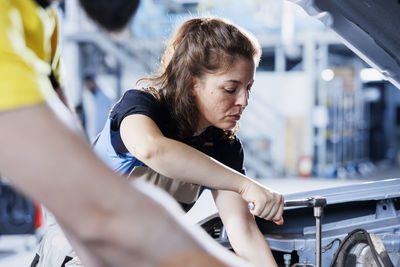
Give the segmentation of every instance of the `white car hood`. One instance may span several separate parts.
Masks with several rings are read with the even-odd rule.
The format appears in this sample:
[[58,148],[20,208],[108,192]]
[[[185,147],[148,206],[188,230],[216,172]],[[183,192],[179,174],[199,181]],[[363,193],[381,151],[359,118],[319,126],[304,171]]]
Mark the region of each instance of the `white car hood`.
[[290,0],[301,6],[309,15],[317,18],[334,31],[340,35],[345,45],[348,47],[370,65],[380,71],[384,77],[400,89],[400,0]]

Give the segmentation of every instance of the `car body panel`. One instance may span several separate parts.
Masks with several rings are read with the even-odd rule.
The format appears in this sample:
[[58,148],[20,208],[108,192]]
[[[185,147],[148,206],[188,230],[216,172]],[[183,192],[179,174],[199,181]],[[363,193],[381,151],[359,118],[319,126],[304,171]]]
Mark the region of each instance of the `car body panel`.
[[[305,199],[311,197],[319,196],[326,197],[327,201],[322,220],[322,247],[324,251],[322,258],[322,266],[329,266],[341,240],[350,232],[359,228],[364,229],[370,233],[377,234],[381,239],[395,266],[400,266],[400,178],[384,180],[303,192],[284,195],[286,200]],[[312,207],[286,207],[284,214],[285,223],[282,227],[256,217],[258,226],[267,239],[272,250],[287,253],[297,252],[299,262],[315,264],[315,221]],[[198,223],[220,243],[230,249],[229,241],[225,234],[217,213]]]
[[384,76],[387,79],[400,89],[400,2],[393,0],[290,0],[300,6],[310,15],[318,19],[341,36],[343,43],[351,49],[367,63],[381,72]]

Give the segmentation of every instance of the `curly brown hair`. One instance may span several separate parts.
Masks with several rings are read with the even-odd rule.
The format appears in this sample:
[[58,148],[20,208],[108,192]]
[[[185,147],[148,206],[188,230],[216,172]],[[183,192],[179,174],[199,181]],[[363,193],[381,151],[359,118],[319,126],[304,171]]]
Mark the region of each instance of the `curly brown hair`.
[[[230,65],[239,57],[254,61],[257,67],[261,56],[261,49],[259,43],[252,34],[222,18],[208,17],[188,19],[171,37],[166,44],[166,48],[162,56],[158,73],[138,80],[137,85],[145,83],[150,90],[149,91],[167,106],[177,123],[178,133],[179,137],[187,137],[193,134],[196,129],[198,116],[198,109],[192,91],[194,85],[195,77],[200,79],[207,73],[221,73],[227,70]],[[225,131],[225,136],[233,137],[235,132],[238,127],[234,129]]]

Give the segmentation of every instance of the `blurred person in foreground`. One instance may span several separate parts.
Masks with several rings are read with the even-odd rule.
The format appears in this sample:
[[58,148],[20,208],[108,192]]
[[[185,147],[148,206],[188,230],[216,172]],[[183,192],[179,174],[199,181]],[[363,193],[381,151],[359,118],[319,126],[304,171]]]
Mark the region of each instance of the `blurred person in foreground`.
[[[179,202],[186,212],[191,208],[204,188],[212,188],[212,194],[231,244],[235,252],[255,266],[276,266],[275,260],[264,237],[257,226],[253,214],[282,225],[283,196],[265,187],[246,176],[243,161],[244,156],[241,142],[235,134],[238,128],[240,117],[249,103],[250,92],[254,81],[255,71],[261,56],[261,49],[258,42],[252,34],[224,19],[211,17],[201,17],[187,20],[169,40],[162,58],[159,72],[151,76],[139,80],[137,85],[144,85],[143,89],[128,90],[113,108],[107,121],[94,146],[95,152],[109,167],[133,180],[144,180],[165,190]],[[255,204],[254,210],[249,211],[248,203]]]
[[[74,124],[74,120],[54,92],[50,77],[56,78],[55,72],[58,62],[57,26],[56,13],[48,9],[49,2],[45,0],[3,0],[0,9],[0,171],[15,187],[33,200],[44,204],[54,214],[85,266],[226,266],[221,261],[238,266],[246,265],[241,260],[213,242],[201,231],[182,222],[179,211],[171,198],[160,192],[139,183],[131,186],[125,181],[121,179],[96,157],[85,142],[64,123]],[[103,27],[108,30],[118,30],[126,24],[137,8],[138,1],[126,0],[103,1],[99,0],[80,0],[81,4],[89,15]],[[218,260],[210,255],[218,255]]]

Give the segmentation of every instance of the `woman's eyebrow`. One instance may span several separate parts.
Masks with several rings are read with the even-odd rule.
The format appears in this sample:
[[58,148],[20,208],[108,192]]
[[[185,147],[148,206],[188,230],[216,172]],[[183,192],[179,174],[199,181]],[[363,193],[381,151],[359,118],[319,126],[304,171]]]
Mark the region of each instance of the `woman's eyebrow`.
[[241,84],[241,81],[235,80],[226,80],[223,82],[230,82],[234,83]]
[[[242,82],[238,80],[232,80],[234,79],[230,80],[226,80],[223,82],[229,82],[239,84],[243,83]],[[253,79],[247,84],[251,84],[254,83],[255,80]]]

